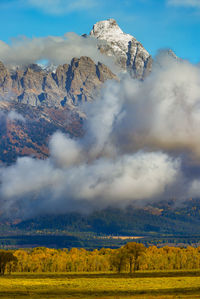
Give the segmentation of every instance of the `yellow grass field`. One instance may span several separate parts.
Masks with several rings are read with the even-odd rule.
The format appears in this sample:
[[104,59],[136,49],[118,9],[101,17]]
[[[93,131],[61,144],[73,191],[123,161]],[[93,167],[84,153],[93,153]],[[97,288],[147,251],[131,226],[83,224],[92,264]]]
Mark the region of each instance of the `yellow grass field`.
[[133,298],[200,298],[200,272],[187,272],[175,272],[171,273],[157,272],[140,273],[135,275],[121,274],[65,274],[60,273],[56,274],[19,274],[5,275],[4,277],[0,277],[0,298],[63,298],[96,298],[100,299],[108,298],[112,299]]

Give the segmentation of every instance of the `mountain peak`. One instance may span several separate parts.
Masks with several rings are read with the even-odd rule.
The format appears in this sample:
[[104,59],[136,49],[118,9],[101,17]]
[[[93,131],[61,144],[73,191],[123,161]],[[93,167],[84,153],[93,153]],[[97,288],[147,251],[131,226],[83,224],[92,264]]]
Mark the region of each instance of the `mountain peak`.
[[97,39],[109,41],[117,40],[121,40],[127,43],[131,40],[136,38],[132,36],[123,32],[122,30],[118,25],[115,19],[107,19],[109,20],[100,21],[96,23],[90,33],[90,36],[93,36],[97,38]]
[[123,32],[114,19],[107,19],[109,20],[100,21],[95,24],[90,32],[90,36],[94,37],[100,40],[104,41],[104,43],[99,45],[101,53],[114,57],[116,64],[120,66],[123,70],[127,70],[134,77],[141,79],[147,75],[151,69],[152,64],[152,60],[150,55],[142,45],[141,43],[136,40],[136,38],[129,34]]

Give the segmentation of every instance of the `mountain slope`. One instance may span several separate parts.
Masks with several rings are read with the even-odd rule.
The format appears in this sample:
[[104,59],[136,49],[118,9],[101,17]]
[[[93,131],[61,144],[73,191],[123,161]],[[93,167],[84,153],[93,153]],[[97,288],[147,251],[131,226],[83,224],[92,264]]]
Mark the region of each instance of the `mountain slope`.
[[66,107],[59,109],[55,107],[48,107],[44,106],[36,107],[19,103],[0,101],[1,116],[0,137],[0,161],[1,161],[7,164],[11,164],[16,161],[17,157],[20,157],[30,155],[34,157],[41,158],[43,159],[48,157],[48,145],[50,136],[58,130],[73,136],[80,136],[83,134],[82,127],[82,118],[76,109],[70,109]]
[[184,205],[176,204],[179,202],[173,201],[154,203],[161,208],[157,208],[153,206],[146,206],[139,208],[135,208],[131,206],[123,210],[115,208],[108,208],[104,210],[94,212],[88,215],[81,215],[77,213],[71,213],[57,216],[55,215],[50,215],[42,216],[32,219],[20,222],[14,227],[18,229],[23,229],[27,228],[31,231],[40,230],[51,230],[56,229],[61,231],[63,230],[77,232],[92,232],[96,234],[136,235],[170,235],[174,236],[178,235],[182,236],[186,235],[190,236],[199,235],[200,229],[200,219],[199,215],[200,211],[200,200],[190,200],[185,202]]

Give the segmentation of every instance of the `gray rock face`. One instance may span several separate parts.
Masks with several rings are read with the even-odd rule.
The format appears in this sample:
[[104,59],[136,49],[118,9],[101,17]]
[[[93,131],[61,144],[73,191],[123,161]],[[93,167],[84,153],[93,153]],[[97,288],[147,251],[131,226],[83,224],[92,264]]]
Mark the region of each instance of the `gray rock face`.
[[0,96],[3,98],[9,97],[9,100],[14,100],[24,104],[35,106],[45,105],[51,107],[60,107],[66,104],[71,105],[76,105],[80,102],[90,101],[95,98],[102,84],[109,79],[116,79],[116,76],[110,71],[108,67],[100,63],[96,64],[88,57],[83,57],[79,58],[75,58],[72,60],[70,65],[66,64],[57,68],[55,72],[49,72],[42,69],[36,65],[32,65],[24,70],[17,70],[10,73],[0,61]]
[[68,93],[74,104],[78,104],[78,102],[92,101],[96,96],[100,87],[106,80],[111,79],[115,79],[116,77],[109,69],[109,68],[99,62],[96,66],[94,63],[89,57],[82,57],[79,59],[73,59],[68,71],[68,76],[66,86]]
[[3,64],[4,63],[0,62],[0,87],[1,95],[2,95],[10,90],[11,86],[11,78],[9,72]]
[[136,78],[142,79],[151,71],[152,63],[152,59],[149,53],[145,49],[140,42],[139,42],[132,36],[123,32],[117,24],[113,18],[108,20],[99,22],[94,25],[90,35],[104,42],[99,45],[99,50],[106,55],[115,57],[116,64],[117,64],[123,69],[129,71],[132,76]]

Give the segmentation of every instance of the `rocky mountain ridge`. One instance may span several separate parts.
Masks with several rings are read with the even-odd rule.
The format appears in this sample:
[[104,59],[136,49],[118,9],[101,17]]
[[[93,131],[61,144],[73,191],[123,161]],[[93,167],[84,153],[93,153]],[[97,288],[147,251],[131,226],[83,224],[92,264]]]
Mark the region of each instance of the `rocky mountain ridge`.
[[[58,65],[56,69],[48,68],[44,68],[37,64],[33,64],[17,68],[8,68],[0,61],[0,111],[1,115],[0,140],[0,161],[10,165],[20,156],[32,155],[32,156],[43,159],[48,157],[48,144],[50,136],[58,130],[73,136],[79,136],[83,133],[82,124],[84,119],[80,113],[79,108],[79,103],[88,102],[95,100],[103,84],[108,80],[119,80],[118,75],[112,72],[109,67],[104,64],[99,62],[96,63],[89,57],[84,56],[79,58],[73,58],[70,64]],[[138,41],[132,36],[123,32],[114,19],[99,22],[93,26],[90,36],[100,41],[99,46],[99,51],[105,55],[114,58],[116,64],[122,72],[128,72],[134,77],[142,79],[150,72],[152,60],[150,55]],[[20,115],[15,120],[8,117],[10,111],[14,111]]]
[[[45,69],[36,64],[28,65],[29,66],[9,70],[1,61],[0,64],[0,97],[5,100],[6,99],[12,100],[17,102],[34,106],[46,105],[52,107],[61,107],[65,105],[73,106],[86,101],[91,101],[95,99],[102,84],[109,79],[117,79],[117,74],[115,74],[104,64],[99,62],[96,64],[90,57],[82,57],[78,58],[73,58],[70,64],[59,65],[55,70],[48,68]],[[151,71],[152,63],[152,59],[150,55],[138,41],[132,36],[123,32],[117,24],[115,20],[110,19],[106,21],[101,21],[95,24],[89,36],[101,41],[99,44],[99,51],[105,55],[113,58],[119,70],[123,72],[128,71],[134,78],[143,79]]]
[[10,73],[4,65],[0,62],[0,95],[2,99],[7,99],[34,106],[39,106],[43,104],[53,107],[60,107],[67,103],[69,105],[76,105],[80,102],[90,101],[94,99],[103,82],[109,79],[116,79],[116,77],[109,69],[109,68],[101,63],[96,64],[88,57],[83,57],[79,58],[74,58],[71,62],[71,64],[65,64],[57,67],[56,72],[48,72],[40,68],[36,65],[30,65],[24,70],[18,70],[14,73]]

